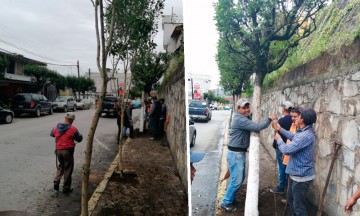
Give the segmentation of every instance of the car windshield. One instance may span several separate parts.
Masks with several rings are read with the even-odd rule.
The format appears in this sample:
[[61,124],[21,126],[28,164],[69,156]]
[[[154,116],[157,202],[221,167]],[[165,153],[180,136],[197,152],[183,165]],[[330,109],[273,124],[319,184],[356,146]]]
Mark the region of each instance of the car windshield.
[[194,101],[190,103],[189,106],[190,107],[191,107],[206,108],[207,106],[206,107],[206,102]]
[[26,100],[26,96],[25,95],[17,94],[19,95],[15,95],[13,99],[13,101],[15,101],[22,102]]
[[65,102],[66,100],[66,99],[62,97],[59,97],[54,100],[57,102]]

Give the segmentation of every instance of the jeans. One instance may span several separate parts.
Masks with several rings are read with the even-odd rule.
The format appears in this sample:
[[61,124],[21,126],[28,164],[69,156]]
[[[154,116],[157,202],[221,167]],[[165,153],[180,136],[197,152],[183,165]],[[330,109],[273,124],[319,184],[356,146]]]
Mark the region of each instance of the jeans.
[[283,154],[277,147],[276,151],[276,155],[278,166],[278,188],[282,190],[287,186],[287,180],[288,176],[285,172],[286,168],[286,165],[283,164]]
[[311,181],[303,182],[297,182],[291,179],[290,184],[288,190],[288,201],[290,209],[291,212],[293,216],[307,216],[307,207],[306,209],[307,203],[307,193],[309,189],[310,184],[312,183],[312,179]]
[[228,150],[227,155],[228,169],[229,167],[230,173],[230,181],[224,196],[221,202],[221,205],[230,205],[234,203],[235,201],[236,194],[244,180],[245,176],[245,174],[246,152],[236,152]]

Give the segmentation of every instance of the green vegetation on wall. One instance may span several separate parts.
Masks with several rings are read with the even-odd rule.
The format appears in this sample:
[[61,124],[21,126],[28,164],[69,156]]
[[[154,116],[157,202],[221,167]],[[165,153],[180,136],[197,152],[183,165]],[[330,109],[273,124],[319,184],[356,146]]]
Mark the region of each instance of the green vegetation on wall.
[[303,39],[299,44],[292,52],[283,66],[277,70],[267,75],[264,81],[264,85],[271,88],[275,82],[285,73],[318,57],[323,53],[336,54],[342,45],[349,46],[354,40],[360,36],[360,0],[352,0],[346,1],[336,0],[331,4],[322,9],[317,16],[317,24],[318,22],[317,30],[311,34],[308,38]]
[[159,92],[162,92],[168,84],[170,82],[171,78],[175,73],[179,71],[179,68],[183,68],[184,66],[184,53],[182,48],[181,51],[177,53],[175,53],[170,61],[169,67],[168,67],[163,76],[163,80],[158,88]]

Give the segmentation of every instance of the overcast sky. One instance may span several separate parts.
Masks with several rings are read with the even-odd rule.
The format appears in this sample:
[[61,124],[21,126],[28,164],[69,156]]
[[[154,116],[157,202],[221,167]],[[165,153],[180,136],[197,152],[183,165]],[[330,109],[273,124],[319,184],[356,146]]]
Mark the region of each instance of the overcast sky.
[[218,2],[215,0],[184,0],[184,16],[185,46],[185,68],[187,74],[203,74],[212,76],[211,82],[212,88],[215,88],[220,79],[220,77],[215,56],[217,52],[217,42],[219,37],[216,28],[214,19],[215,13],[213,2]]
[[[48,63],[59,64],[76,64],[78,59],[80,63],[80,73],[84,74],[89,68],[93,71],[97,71],[96,60],[96,40],[94,20],[94,10],[90,0],[60,0],[56,1],[42,0],[18,0],[14,1],[4,0],[0,0],[0,50],[4,49],[8,51],[20,54],[26,57]],[[175,13],[182,15],[182,0],[165,0],[164,15],[171,14],[172,8]],[[61,67],[53,66],[49,64],[48,67],[56,70],[64,75],[77,75],[77,71],[76,67]],[[159,46],[158,50],[162,50],[162,34],[161,25],[159,25],[160,31],[156,38],[156,42]]]

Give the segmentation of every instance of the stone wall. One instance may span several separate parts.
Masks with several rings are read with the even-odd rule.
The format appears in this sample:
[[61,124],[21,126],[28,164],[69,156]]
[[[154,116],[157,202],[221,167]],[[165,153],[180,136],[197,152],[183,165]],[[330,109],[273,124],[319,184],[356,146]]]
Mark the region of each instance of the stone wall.
[[169,145],[170,150],[177,167],[178,172],[181,180],[184,186],[184,189],[187,193],[188,189],[187,168],[187,153],[186,130],[186,117],[185,96],[184,65],[182,64],[177,67],[177,68],[173,74],[169,77],[164,85],[165,85],[159,93],[159,98],[164,98],[167,109],[167,115],[170,115],[170,119],[169,123],[167,127],[167,138]]
[[[322,192],[324,188],[330,165],[334,146],[334,142],[339,142],[343,145],[341,151],[335,163],[327,191],[324,205],[324,210],[329,216],[338,215],[344,215],[343,207],[347,199],[357,190],[360,185],[360,138],[359,134],[360,128],[360,85],[359,42],[357,40],[356,45],[343,50],[343,57],[340,51],[338,58],[329,55],[334,61],[329,60],[325,55],[318,59],[293,71],[287,75],[282,77],[281,82],[277,87],[262,95],[262,113],[264,117],[275,112],[279,113],[279,105],[285,100],[291,101],[297,106],[308,107],[314,108],[318,115],[317,123],[315,125],[317,139],[315,153],[315,164],[316,178],[311,187],[309,194],[309,198],[314,205],[318,205]],[[261,141],[275,159],[275,153],[272,147],[273,131],[271,127],[261,132]],[[343,61],[349,62],[357,58],[357,63],[350,66],[344,67]],[[355,215],[360,215],[360,206],[355,204],[354,209]],[[329,71],[326,73],[320,73],[319,70]],[[341,65],[342,67],[334,68],[334,65]]]

